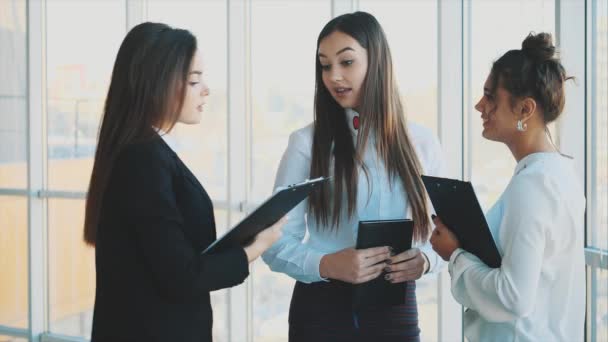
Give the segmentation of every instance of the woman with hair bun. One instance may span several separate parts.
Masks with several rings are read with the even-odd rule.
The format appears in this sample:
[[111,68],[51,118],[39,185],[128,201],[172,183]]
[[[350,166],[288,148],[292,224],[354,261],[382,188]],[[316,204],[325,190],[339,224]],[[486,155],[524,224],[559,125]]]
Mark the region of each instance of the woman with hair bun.
[[498,201],[485,216],[502,258],[502,265],[498,268],[490,268],[474,255],[461,249],[458,240],[439,218],[433,218],[436,226],[431,238],[434,250],[449,263],[452,292],[456,300],[467,308],[464,315],[465,334],[470,341],[581,341],[584,337],[585,301],[584,223],[585,201],[583,189],[579,183],[570,157],[561,154],[552,142],[547,125],[557,119],[562,112],[565,103],[564,82],[569,79],[555,52],[550,33],[529,34],[523,42],[521,49],[508,51],[494,63],[484,86],[484,94],[475,107],[480,112],[483,123],[483,136],[487,139],[504,143],[510,150],[517,163],[513,177]]

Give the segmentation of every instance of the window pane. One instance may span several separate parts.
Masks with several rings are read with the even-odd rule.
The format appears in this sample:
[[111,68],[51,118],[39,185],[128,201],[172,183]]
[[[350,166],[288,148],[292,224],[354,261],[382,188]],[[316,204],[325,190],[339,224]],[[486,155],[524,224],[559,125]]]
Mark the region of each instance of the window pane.
[[[359,0],[360,9],[374,15],[384,30],[390,47],[397,81],[406,110],[406,115],[409,121],[421,124],[431,129],[437,134],[437,21],[437,1],[415,0],[398,2],[393,0]],[[437,275],[432,275],[424,277],[416,282],[416,291],[419,314],[420,329],[423,340],[436,341],[438,337],[438,326]]]
[[92,313],[95,295],[95,254],[94,249],[86,245],[83,240],[84,208],[85,200],[57,199],[48,199],[48,206],[48,247],[50,322],[51,332],[56,333],[89,338],[91,333]]
[[28,257],[27,253],[28,247],[28,237],[27,202],[25,198],[16,197],[0,196],[0,269],[2,275],[0,281],[0,325],[19,328],[28,328]]
[[98,0],[92,1],[55,0],[47,2],[47,41],[48,137],[48,184],[51,189],[82,191],[87,189],[90,178],[99,123],[115,57],[125,33],[126,21],[126,7],[125,0]]
[[385,32],[391,51],[396,77],[406,110],[408,119],[432,129],[437,132],[437,26],[437,1],[417,0],[402,1],[386,0],[359,0],[360,9],[370,13],[376,17]]
[[23,188],[27,187],[26,140],[27,107],[26,52],[26,9],[25,1],[0,1],[0,73],[1,77],[0,88],[0,133],[0,188]]
[[[481,136],[482,124],[480,113],[475,110],[474,106],[483,94],[483,85],[488,75],[493,62],[508,50],[520,48],[523,40],[531,31],[551,33],[555,39],[555,0],[496,0],[492,1],[472,0],[470,18],[471,27],[464,35],[470,38],[466,53],[469,59],[465,61],[465,71],[468,75],[469,89],[465,89],[469,97],[465,98],[468,121],[468,130],[466,134],[468,154],[468,169],[481,205],[486,210],[495,202],[506,187],[513,173],[516,163],[510,152],[504,144],[490,141],[485,139]],[[519,18],[515,22],[512,18]],[[487,31],[491,27],[491,34]]]
[[608,270],[604,270],[596,268],[588,268],[589,275],[588,279],[590,283],[588,284],[589,294],[587,320],[587,341],[596,342],[608,340]]
[[593,12],[596,27],[591,27],[592,32],[593,46],[591,60],[591,94],[588,98],[590,102],[591,116],[590,124],[591,144],[588,148],[590,155],[590,161],[589,170],[591,186],[588,198],[588,205],[590,216],[587,232],[588,245],[603,249],[608,251],[608,113],[608,0],[600,0],[593,2],[596,7]]
[[[252,0],[251,22],[252,28],[251,37],[252,79],[251,83],[252,105],[253,110],[251,131],[252,143],[248,146],[251,157],[251,197],[254,202],[260,202],[271,194],[278,163],[287,145],[289,134],[293,131],[303,127],[312,122],[315,73],[315,56],[317,36],[331,16],[331,2],[327,0],[306,1]],[[259,341],[287,341],[288,311],[294,281],[286,275],[272,272],[263,262],[257,261],[253,268],[253,318],[254,340]],[[277,39],[277,28],[288,28],[288,39]]]
[[[214,201],[225,201],[227,197],[227,42],[227,1],[223,0],[191,1],[187,0],[173,1],[154,0],[147,3],[148,21],[162,22],[174,27],[189,30],[197,37],[199,52],[202,56],[204,65],[204,77],[210,89],[210,93],[200,124],[196,125],[177,124],[171,134],[177,141],[177,152],[180,157],[196,176]],[[211,292],[211,299],[214,318],[213,331],[214,342],[228,341],[228,311],[227,290]],[[227,212],[223,210],[215,210],[217,235],[221,236],[227,229]]]
[[17,337],[10,336],[0,335],[0,342],[27,342],[27,339],[25,339]]

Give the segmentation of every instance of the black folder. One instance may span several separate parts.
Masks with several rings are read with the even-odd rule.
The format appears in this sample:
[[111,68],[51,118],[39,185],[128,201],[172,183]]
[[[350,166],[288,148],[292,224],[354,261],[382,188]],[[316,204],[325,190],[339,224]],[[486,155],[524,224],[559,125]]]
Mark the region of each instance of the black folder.
[[426,176],[422,176],[423,182],[438,216],[447,227],[451,229],[458,239],[463,249],[477,256],[489,267],[498,268],[501,264],[501,258],[478,201],[471,183],[453,179]]
[[[392,247],[395,254],[401,253],[411,248],[413,232],[413,221],[404,219],[402,220],[392,220],[360,221],[359,224],[356,248],[363,249],[375,247],[388,246]],[[359,308],[398,305],[405,303],[406,283],[402,283],[394,284],[384,279],[385,271],[380,276],[367,282],[360,284],[355,284],[353,290],[353,308]]]
[[258,233],[274,224],[307,197],[314,189],[319,187],[330,178],[321,177],[311,180],[307,180],[301,183],[291,185],[277,192],[263,203],[233,228],[206,248],[202,253],[215,253],[223,251],[234,246],[246,246],[250,244]]

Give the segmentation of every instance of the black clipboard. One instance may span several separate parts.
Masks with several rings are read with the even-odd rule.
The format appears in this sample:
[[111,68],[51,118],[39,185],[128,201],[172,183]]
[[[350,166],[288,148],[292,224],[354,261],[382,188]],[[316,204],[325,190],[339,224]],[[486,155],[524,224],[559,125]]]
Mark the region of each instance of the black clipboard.
[[[392,247],[395,254],[399,254],[410,249],[412,245],[413,229],[413,220],[401,219],[399,220],[388,220],[360,221],[358,231],[356,249],[362,249],[386,246]],[[406,288],[406,282],[394,284],[384,279],[386,273],[382,272],[381,276],[364,283],[354,285],[352,303],[353,307],[357,309],[360,308],[398,305],[405,304]]]
[[434,177],[422,175],[422,179],[437,215],[447,227],[451,229],[457,237],[463,249],[477,256],[489,267],[498,268],[501,264],[501,258],[471,183],[453,179]]
[[307,197],[312,191],[330,178],[322,177],[291,185],[278,191],[258,207],[234,227],[206,248],[202,253],[205,254],[211,254],[220,252],[235,246],[246,246],[250,244],[258,233],[274,224]]

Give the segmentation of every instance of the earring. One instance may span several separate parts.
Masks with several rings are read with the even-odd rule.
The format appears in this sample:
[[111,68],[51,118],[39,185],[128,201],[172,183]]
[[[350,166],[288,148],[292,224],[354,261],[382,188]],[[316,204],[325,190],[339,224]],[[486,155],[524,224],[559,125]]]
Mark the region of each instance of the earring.
[[517,130],[521,132],[523,132],[527,130],[527,124],[522,122],[522,120],[518,120],[517,123]]

